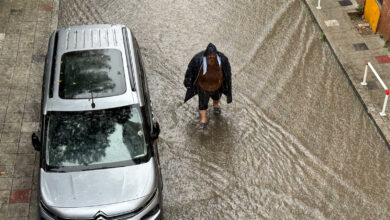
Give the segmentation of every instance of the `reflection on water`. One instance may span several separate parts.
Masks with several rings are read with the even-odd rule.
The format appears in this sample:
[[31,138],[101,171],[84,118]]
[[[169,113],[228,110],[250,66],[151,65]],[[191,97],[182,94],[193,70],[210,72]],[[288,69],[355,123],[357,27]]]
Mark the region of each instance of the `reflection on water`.
[[[206,218],[213,219],[252,219],[259,218],[282,219],[288,218],[299,219],[345,218],[390,219],[390,154],[359,101],[355,96],[330,50],[320,39],[320,32],[303,3],[297,0],[255,1],[175,1],[171,0],[153,1],[130,1],[126,0],[104,1],[75,1],[61,1],[60,26],[94,23],[119,23],[127,25],[134,31],[143,52],[156,116],[161,124],[162,130],[159,146],[164,186],[164,216],[168,219]],[[233,76],[233,103],[227,106],[224,96],[222,103],[222,115],[217,117],[209,113],[209,123],[206,131],[199,131],[197,127],[198,115],[196,98],[183,105],[185,89],[182,83],[187,64],[195,53],[205,48],[210,41],[230,59]]]

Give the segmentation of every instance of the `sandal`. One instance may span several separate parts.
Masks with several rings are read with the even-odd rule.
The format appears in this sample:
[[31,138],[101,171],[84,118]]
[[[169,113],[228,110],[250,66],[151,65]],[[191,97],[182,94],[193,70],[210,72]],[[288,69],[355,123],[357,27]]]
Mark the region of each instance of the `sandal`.
[[214,107],[214,114],[219,115],[221,114],[221,108],[219,107]]
[[202,129],[204,129],[206,127],[206,123],[204,123],[200,122],[199,128]]

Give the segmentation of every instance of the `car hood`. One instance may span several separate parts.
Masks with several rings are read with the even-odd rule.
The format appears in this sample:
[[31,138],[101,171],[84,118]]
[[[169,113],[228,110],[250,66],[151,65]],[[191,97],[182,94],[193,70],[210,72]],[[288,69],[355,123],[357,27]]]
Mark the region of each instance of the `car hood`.
[[45,172],[42,168],[40,171],[40,189],[42,202],[49,207],[73,208],[99,206],[124,202],[137,199],[149,195],[156,187],[156,167],[153,159],[150,159],[149,162],[137,165],[115,168],[64,173],[50,172]]

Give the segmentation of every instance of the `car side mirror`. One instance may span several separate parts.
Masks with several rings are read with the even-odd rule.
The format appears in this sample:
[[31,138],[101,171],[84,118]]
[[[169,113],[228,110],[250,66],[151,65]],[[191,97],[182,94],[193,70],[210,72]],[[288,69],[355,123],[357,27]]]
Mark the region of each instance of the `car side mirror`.
[[36,151],[40,151],[42,143],[41,145],[41,143],[37,135],[35,134],[37,133],[33,133],[31,137],[32,139],[32,144],[34,148]]
[[157,139],[159,135],[160,131],[160,127],[158,122],[155,122],[153,125],[153,132],[151,134],[151,138],[153,141]]

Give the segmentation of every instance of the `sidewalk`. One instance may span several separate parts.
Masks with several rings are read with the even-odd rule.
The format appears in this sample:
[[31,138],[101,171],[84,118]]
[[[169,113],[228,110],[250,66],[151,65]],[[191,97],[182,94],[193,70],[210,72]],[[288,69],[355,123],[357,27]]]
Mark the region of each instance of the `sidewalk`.
[[43,70],[49,35],[57,26],[58,0],[1,0],[0,5],[0,219],[37,219],[37,187],[39,167],[39,153],[35,152],[31,144],[31,133],[37,131],[40,117],[40,105]]
[[[384,46],[384,41],[377,34],[361,35],[355,28],[348,14],[355,11],[358,6],[355,0],[347,1],[321,1],[321,10],[317,9],[318,4],[318,0],[305,0],[305,1],[324,34],[335,55],[339,61],[346,75],[363,104],[366,108],[369,115],[372,119],[382,137],[386,140],[389,148],[390,136],[390,107],[385,108],[387,116],[383,117],[378,114],[382,109],[386,92],[369,68],[367,78],[367,86],[361,85],[363,78],[366,62],[370,62],[375,69],[379,74],[386,85],[390,88],[390,52]],[[390,99],[388,104],[390,106]]]

